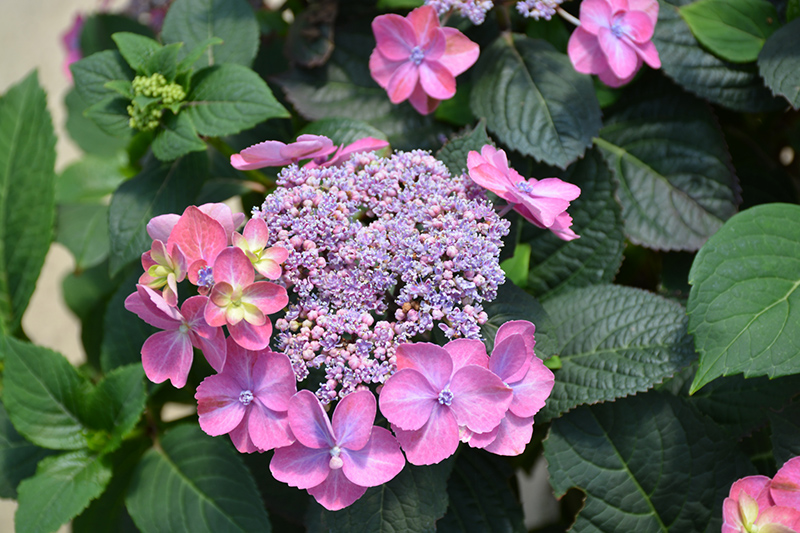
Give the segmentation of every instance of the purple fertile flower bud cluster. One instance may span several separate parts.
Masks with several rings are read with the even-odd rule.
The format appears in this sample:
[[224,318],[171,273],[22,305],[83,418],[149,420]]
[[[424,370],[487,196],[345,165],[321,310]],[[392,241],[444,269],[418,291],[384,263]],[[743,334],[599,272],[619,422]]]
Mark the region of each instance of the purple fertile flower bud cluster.
[[509,223],[498,217],[482,190],[465,175],[452,177],[444,165],[425,151],[413,151],[382,158],[372,154],[355,154],[345,165],[314,169],[289,166],[279,174],[278,187],[252,215],[266,221],[271,245],[281,245],[290,251],[281,278],[296,296],[285,317],[277,321],[277,348],[289,356],[298,380],[306,379],[310,369],[325,369],[325,378],[316,394],[324,404],[374,383],[383,383],[396,369],[395,349],[402,343],[428,339],[436,326],[449,338],[480,338],[480,325],[488,319],[480,304],[495,298],[497,287],[505,281],[498,259],[503,237],[508,233]]
[[429,5],[435,8],[440,16],[451,10],[457,11],[460,16],[465,18],[469,18],[472,23],[476,25],[480,25],[484,22],[486,13],[493,8],[493,2],[490,0],[426,0],[424,5]]
[[556,12],[556,9],[564,0],[525,0],[523,1],[519,1],[516,6],[519,13],[526,18],[534,18],[535,20],[544,19],[549,21]]

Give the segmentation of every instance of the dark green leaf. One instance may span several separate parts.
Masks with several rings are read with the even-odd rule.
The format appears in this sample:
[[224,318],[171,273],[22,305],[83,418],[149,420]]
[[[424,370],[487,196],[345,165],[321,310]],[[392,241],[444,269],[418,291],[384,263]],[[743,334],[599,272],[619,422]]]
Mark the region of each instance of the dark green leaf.
[[130,115],[127,108],[131,101],[124,97],[120,96],[115,92],[115,96],[107,98],[87,108],[85,112],[85,116],[94,122],[103,131],[114,136],[126,138],[130,136]]
[[241,65],[249,66],[255,57],[259,44],[259,28],[252,9],[245,0],[176,0],[171,6],[164,20],[161,37],[164,43],[184,42],[181,58],[187,57],[191,51],[214,36],[225,43],[215,47],[210,47],[194,63],[195,69],[211,65],[227,63],[237,63]]
[[35,473],[37,463],[43,458],[51,454],[51,451],[39,447],[28,441],[17,432],[9,419],[4,406],[0,402],[0,498],[17,499],[17,487],[22,480],[31,476]]
[[122,160],[114,158],[102,158],[94,156],[86,156],[70,165],[61,173],[56,182],[55,200],[58,204],[77,203],[98,203],[113,192],[125,178],[121,171]]
[[88,56],[104,50],[116,50],[116,45],[111,35],[120,32],[129,32],[153,38],[153,30],[127,16],[109,13],[97,13],[85,19],[80,38],[80,48],[83,55]]
[[473,124],[476,119],[471,110],[469,104],[471,96],[471,82],[465,81],[458,85],[456,95],[447,100],[442,101],[435,111],[434,116],[437,120],[446,122],[458,127],[464,127]]
[[481,54],[473,75],[474,84],[471,95],[471,108],[475,115],[486,119],[489,130],[506,145],[538,160],[563,168],[582,156],[601,127],[600,110],[590,78],[577,73],[566,55],[558,52],[547,42],[515,34],[511,39],[504,34]]
[[58,209],[58,228],[55,240],[68,248],[76,260],[76,270],[85,270],[103,261],[108,255],[109,250],[108,227],[108,206],[104,205],[80,204],[61,204]]
[[159,532],[190,531],[194,533],[211,532],[260,532],[267,533],[271,531],[269,520],[261,502],[255,482],[227,438],[213,438],[205,434],[195,425],[182,425],[163,436],[160,449],[152,449],[146,453],[133,476],[126,501],[131,516],[136,524],[144,533]]
[[206,145],[198,136],[191,119],[184,112],[177,115],[171,114],[160,124],[160,129],[155,138],[152,145],[153,154],[162,161],[171,161],[191,152],[205,151]]
[[132,91],[132,83],[126,80],[112,80],[105,83],[106,88],[112,89],[120,95],[124,97],[129,100],[134,98],[134,95]]
[[133,131],[129,129],[127,136],[123,137],[110,136],[99,128],[93,121],[85,117],[84,111],[89,107],[74,87],[66,94],[65,103],[67,110],[66,130],[73,141],[86,153],[106,157],[117,156],[126,146]]
[[481,119],[474,129],[450,140],[436,153],[436,158],[444,162],[450,171],[451,175],[456,176],[460,175],[467,170],[467,159],[469,151],[475,151],[480,152],[483,146],[488,144],[492,145],[494,144],[486,133],[485,120]]
[[373,81],[368,68],[369,55],[374,48],[374,38],[370,36],[339,33],[336,40],[336,47],[329,61],[322,67],[315,69],[296,69],[276,80],[283,87],[287,98],[301,115],[310,120],[340,117],[366,121],[386,134],[393,148],[404,150],[438,147],[440,143],[437,137],[446,130],[429,116],[422,116],[407,103],[395,105],[390,102],[385,90],[381,88]]
[[162,49],[162,45],[156,41],[148,37],[128,32],[119,32],[112,35],[112,38],[117,45],[120,53],[132,69],[140,73],[144,73],[151,74],[151,72],[145,72],[146,66],[155,53]]
[[54,531],[61,525],[72,519],[88,506],[91,501],[101,495],[111,478],[111,469],[103,457],[98,457],[84,449],[42,459],[34,476],[23,481],[19,486],[19,506],[15,515],[15,524],[17,533],[36,533]]
[[74,81],[76,90],[89,108],[111,97],[118,97],[118,92],[105,86],[107,82],[117,80],[131,81],[135,75],[118,51],[107,50],[84,58],[70,66]]
[[744,372],[745,377],[764,375],[771,377],[800,373],[800,330],[796,326],[800,320],[800,206],[787,204],[767,204],[749,209],[733,217],[698,253],[690,271],[689,281],[693,285],[687,306],[689,317],[689,331],[694,334],[696,347],[700,355],[699,369],[692,385],[693,393],[716,377]]
[[165,46],[156,51],[147,61],[145,71],[148,75],[159,73],[163,75],[167,81],[172,82],[178,74],[178,57],[183,47],[183,43],[174,43]]
[[729,61],[743,63],[755,61],[766,40],[776,29],[778,22],[778,14],[774,6],[766,0],[700,0],[680,8],[679,13],[687,23],[697,39],[717,56]]
[[110,205],[109,218],[109,228],[111,240],[111,258],[110,267],[112,275],[116,274],[128,263],[137,259],[150,248],[151,240],[146,232],[146,225],[153,216],[169,213],[180,213],[193,202],[207,176],[207,157],[203,154],[191,154],[170,163],[161,163],[155,160],[148,161],[142,171],[137,176],[121,185],[114,194]]
[[800,17],[800,0],[788,0],[786,7],[786,18],[787,22],[789,22],[799,17]]
[[223,44],[223,40],[218,37],[211,37],[197,44],[194,49],[190,50],[181,61],[178,65],[178,72],[186,72],[193,68],[194,63],[198,61],[206,52],[210,47]]
[[394,479],[380,486],[369,488],[365,494],[351,506],[336,512],[327,511],[318,504],[312,501],[309,506],[306,523],[309,533],[333,532],[337,533],[406,532],[435,532],[437,520],[445,514],[447,507],[447,477],[454,463],[450,460],[436,465],[419,467],[408,464]]
[[97,435],[97,446],[105,453],[112,451],[120,446],[123,438],[136,426],[144,409],[146,397],[143,368],[139,363],[117,368],[109,373],[97,385],[87,397],[82,417],[93,427],[105,433]]
[[777,412],[771,412],[769,416],[772,426],[772,438],[774,455],[776,462],[779,467],[788,460],[796,456],[800,456],[800,404],[796,404]]
[[389,10],[410,8],[414,8],[423,5],[423,0],[378,0],[377,5],[379,9]]
[[502,261],[500,265],[509,280],[519,287],[524,289],[527,288],[528,276],[530,267],[531,247],[528,243],[518,243],[514,249],[514,253],[512,257]]
[[532,267],[527,277],[527,290],[541,298],[549,298],[565,290],[612,281],[621,264],[624,247],[624,238],[620,206],[614,196],[614,187],[610,171],[597,150],[592,150],[580,161],[568,168],[562,179],[581,187],[581,195],[571,205],[567,212],[573,217],[573,229],[581,238],[569,242],[561,240],[549,231],[540,229],[526,223],[522,230],[521,241],[530,245],[531,252],[530,261]]
[[796,54],[800,46],[800,22],[796,19],[776,32],[765,44],[758,59],[759,70],[767,85],[774,94],[784,96],[795,109],[800,109],[800,55]]
[[347,145],[366,137],[371,137],[386,140],[386,135],[381,131],[365,122],[359,120],[344,118],[329,118],[313,122],[305,126],[297,135],[306,134],[322,135],[331,139],[335,145]]
[[562,497],[570,487],[578,487],[586,493],[585,505],[571,531],[614,532],[625,531],[641,533],[676,531],[712,532],[721,530],[721,506],[731,484],[739,478],[753,472],[753,467],[731,438],[707,419],[698,415],[679,399],[665,394],[649,393],[592,407],[583,407],[553,421],[549,436],[544,442],[545,456],[556,497]]
[[76,370],[62,355],[47,349],[6,337],[5,342],[6,359],[5,363],[3,400],[9,416],[17,430],[31,442],[43,447],[64,450],[79,449],[86,446],[85,434],[86,428],[80,418],[80,407],[87,385],[78,374]]
[[505,459],[489,453],[463,446],[458,455],[448,483],[449,506],[446,514],[437,524],[437,532],[490,533],[527,532],[523,520],[523,511],[519,499],[513,490],[511,484],[514,472]]
[[739,111],[752,112],[774,110],[781,106],[780,101],[772,97],[764,86],[755,65],[731,63],[718,58],[702,48],[679,13],[679,8],[692,3],[696,0],[659,0],[659,19],[656,25],[653,39],[660,56],[663,71],[680,85],[691,92],[714,103]]
[[642,392],[661,382],[689,364],[694,358],[692,339],[686,332],[686,320],[684,308],[676,303],[644,291],[627,287],[608,285],[598,285],[564,293],[545,302],[545,308],[551,318],[554,331],[564,344],[559,353],[563,367],[555,372],[555,385],[542,414],[549,419],[582,404],[593,404]]
[[46,105],[46,95],[39,85],[37,73],[33,72],[22,81],[12,87],[0,99],[0,320],[8,333],[16,330],[27,307],[52,239],[55,214],[55,138],[52,121]]
[[180,113],[188,115],[201,135],[215,136],[230,135],[252,127],[268,119],[288,117],[288,112],[275,98],[266,83],[253,71],[240,65],[224,64],[199,71],[192,79],[193,86],[187,97],[186,108]]
[[298,15],[289,27],[285,41],[284,52],[291,63],[307,68],[311,68],[321,66],[327,61],[334,49],[333,35],[334,31],[334,24],[338,10],[338,2],[334,0],[322,0],[312,3]]
[[501,325],[508,321],[517,320],[526,320],[532,322],[536,328],[536,353],[540,358],[545,359],[557,354],[560,344],[552,322],[546,311],[537,300],[508,280],[499,287],[497,297],[494,301],[484,304],[484,310],[488,316],[487,322],[481,326],[481,332],[489,354],[493,349],[495,334]]
[[667,250],[697,250],[735,213],[738,202],[738,182],[732,171],[726,145],[715,118],[706,104],[658,79],[652,79],[650,83],[639,83],[625,94],[624,103],[607,121],[596,142],[619,184],[617,194],[623,208],[622,214],[626,232],[631,241],[651,248]]

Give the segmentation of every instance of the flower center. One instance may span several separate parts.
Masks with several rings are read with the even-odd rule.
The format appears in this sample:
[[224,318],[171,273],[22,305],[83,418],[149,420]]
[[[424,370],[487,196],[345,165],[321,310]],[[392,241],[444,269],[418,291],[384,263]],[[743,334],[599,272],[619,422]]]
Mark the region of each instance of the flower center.
[[516,188],[522,192],[527,194],[531,194],[532,192],[532,186],[526,181],[521,181],[517,183],[516,184]]
[[253,393],[249,390],[245,390],[241,392],[239,396],[239,400],[242,404],[246,406],[250,404],[254,398]]
[[412,50],[408,59],[416,65],[420,65],[424,57],[424,52],[419,46],[415,46]]
[[330,451],[331,458],[329,462],[329,466],[332,470],[336,470],[342,468],[343,464],[343,460],[339,457],[341,452],[341,450],[338,446],[334,446]]
[[438,401],[441,405],[450,406],[454,396],[452,392],[447,387],[440,392],[438,397]]
[[198,285],[207,288],[211,288],[214,284],[213,272],[211,266],[206,266],[198,271]]
[[625,27],[623,19],[623,15],[616,15],[613,19],[610,29],[613,35],[617,38],[621,38],[624,33]]

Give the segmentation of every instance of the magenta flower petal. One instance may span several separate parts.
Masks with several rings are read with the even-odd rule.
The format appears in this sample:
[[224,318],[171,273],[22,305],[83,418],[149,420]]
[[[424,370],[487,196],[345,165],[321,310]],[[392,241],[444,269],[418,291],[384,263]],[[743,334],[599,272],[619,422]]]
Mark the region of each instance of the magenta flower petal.
[[371,75],[378,85],[386,89],[395,71],[403,64],[407,62],[407,58],[401,61],[393,61],[386,58],[380,52],[377,48],[370,55],[369,66]]
[[770,486],[770,494],[776,505],[794,508],[800,511],[800,457],[794,457],[785,463],[778,471],[774,477]]
[[489,361],[488,369],[506,383],[510,383],[522,379],[528,371],[533,353],[528,348],[522,335],[516,334],[514,335],[506,336],[498,342],[496,337],[495,346],[492,355]]
[[654,27],[658,19],[659,5],[658,0],[628,0],[628,9],[632,11],[637,11],[644,12],[650,19]]
[[402,102],[409,98],[415,87],[419,79],[419,68],[413,62],[405,62],[396,69],[390,79],[386,89],[392,103],[397,104]]
[[496,438],[502,424],[502,423],[490,431],[483,433],[476,433],[469,430],[462,426],[462,431],[468,432],[469,437],[467,441],[470,447],[477,448],[484,448],[493,442]]
[[288,303],[288,295],[285,288],[277,284],[265,281],[262,281],[253,283],[245,288],[242,295],[242,301],[248,303],[255,305],[265,315],[274,313],[284,308]]
[[509,411],[500,424],[494,440],[490,443],[483,447],[487,451],[500,455],[509,456],[515,456],[523,453],[532,436],[534,419],[533,416],[525,418],[518,417]]
[[344,473],[340,469],[331,471],[329,476],[321,483],[308,489],[309,494],[313,496],[319,504],[331,511],[335,511],[340,510],[350,505],[360,498],[366,492],[367,488],[356,484],[347,479]]
[[260,450],[254,443],[251,438],[248,430],[249,426],[249,422],[250,410],[248,410],[239,425],[229,433],[232,442],[239,453],[253,453]]
[[[136,314],[141,319],[152,326],[162,329],[177,329],[180,324],[180,313],[176,310],[172,313],[167,314],[150,301],[151,295],[144,290],[153,292],[152,290],[141,285],[137,285],[137,291],[128,296],[124,302],[124,306],[127,310]],[[174,309],[167,304],[167,308]]]
[[547,368],[539,358],[534,356],[531,360],[530,365],[524,378],[519,381],[509,383],[514,392],[512,400],[508,410],[520,417],[527,417],[535,415],[544,405],[554,386],[554,376],[551,370]]
[[214,279],[216,283],[225,282],[234,287],[245,287],[252,284],[255,278],[252,264],[245,254],[241,249],[234,247],[228,247],[221,251],[217,256],[213,264]]
[[260,352],[258,359],[253,367],[252,374],[254,393],[261,403],[273,411],[288,411],[290,399],[297,391],[297,383],[289,358],[285,354],[272,352]]
[[439,58],[440,63],[450,71],[453,76],[457,76],[469,69],[477,60],[479,56],[480,50],[478,45],[470,40],[455,28],[442,27],[446,40],[446,48],[441,58]]
[[180,218],[180,215],[174,214],[164,214],[152,218],[148,223],[146,227],[146,230],[149,236],[154,240],[160,240],[166,243],[168,240],[171,232]]
[[578,27],[572,34],[568,42],[568,54],[573,65],[576,71],[585,74],[591,74],[601,72],[608,68],[608,62],[601,49],[597,36],[587,31],[582,27]]
[[451,407],[458,423],[475,432],[486,432],[491,430],[499,424],[505,414],[512,399],[512,389],[503,383],[501,379],[485,368],[470,365],[461,369],[454,374],[450,386],[453,397]]
[[[173,229],[168,240],[168,244],[177,244],[183,253],[189,266],[201,260],[208,264],[213,264],[216,257],[228,244],[228,236],[220,223],[213,218],[205,214],[196,207],[190,206],[184,212]],[[192,284],[197,284],[197,271],[189,269],[188,276]]]
[[421,85],[417,84],[414,90],[409,98],[409,102],[414,108],[418,112],[423,115],[427,115],[435,111],[441,101],[437,99],[433,98],[426,94]]
[[212,327],[206,322],[204,313],[208,298],[203,296],[193,296],[186,300],[182,306],[181,311],[190,329],[189,336],[193,346],[201,350],[206,359],[215,371],[221,372],[225,363],[227,350],[224,332],[221,327]]
[[[496,347],[503,343],[506,338],[515,335],[520,335],[525,343],[525,351],[529,360],[534,357],[535,339],[535,326],[530,322],[523,320],[505,322],[501,325],[496,334],[494,341]],[[488,368],[491,370],[507,383],[517,382],[524,377],[528,369],[528,364],[523,364],[515,373],[508,373],[503,370],[504,376],[492,367],[492,360],[491,357]],[[500,363],[499,359],[494,364]]]
[[[638,56],[640,61],[644,61],[651,67],[657,69],[661,67],[661,62],[656,48],[652,41],[645,42],[647,43],[633,45],[633,49]],[[641,62],[636,64],[640,66]]]
[[456,91],[456,80],[449,70],[439,63],[435,61],[425,61],[419,65],[419,81],[424,91],[430,96],[434,98],[443,100],[448,99],[454,96]]
[[453,374],[463,367],[471,364],[487,368],[489,359],[486,353],[486,348],[482,341],[475,339],[456,339],[447,343],[443,348],[448,352],[452,359],[453,363]]
[[291,428],[297,439],[302,445],[311,448],[323,448],[327,450],[334,446],[333,431],[330,421],[321,404],[314,394],[307,390],[301,390],[292,397],[288,411]]
[[292,444],[295,440],[290,429],[287,413],[270,409],[261,404],[260,398],[256,398],[251,404],[251,408],[248,412],[248,433],[253,443],[261,450],[268,450],[288,446]]
[[239,392],[242,386],[230,375],[218,374],[206,377],[198,387],[195,396],[198,401],[198,412],[200,425],[204,432],[212,436],[219,436],[230,432],[240,424],[245,414],[245,407],[239,400]]
[[198,206],[200,211],[214,219],[222,225],[225,233],[229,238],[233,231],[243,223],[245,216],[243,213],[233,213],[228,205],[222,203],[209,203]]
[[598,78],[605,84],[610,87],[615,88],[620,87],[630,82],[635,76],[636,72],[632,73],[630,76],[623,78],[618,77],[611,68],[610,65],[607,69],[602,71],[598,73]]
[[413,47],[418,44],[416,35],[411,25],[404,17],[394,14],[386,14],[388,15],[376,17],[372,23],[372,29],[376,39],[377,44],[377,48],[384,57],[392,61],[407,61]]
[[[217,328],[225,325],[227,321],[226,316],[226,308],[216,305],[213,300],[209,298],[204,309],[204,318],[207,324]],[[225,288],[230,288],[229,284],[225,283],[215,285],[211,293],[211,297],[226,293]]]
[[437,32],[441,30],[438,15],[433,7],[429,6],[423,6],[411,11],[406,19],[410,24],[417,38],[417,45],[426,48],[436,37]]
[[155,383],[160,383],[169,379],[174,387],[181,388],[185,386],[189,371],[191,367],[193,356],[192,347],[187,333],[182,333],[178,330],[157,332],[146,340],[141,348],[142,360],[145,373],[149,380]]
[[342,471],[349,480],[358,485],[366,487],[376,486],[387,482],[395,477],[403,468],[406,461],[394,436],[386,429],[375,426],[370,426],[371,432],[369,439],[363,448],[357,450],[343,449],[343,466]]
[[610,25],[610,21],[612,16],[612,8],[607,0],[584,0],[580,5],[580,28],[591,34],[598,35],[601,28],[609,29]]
[[407,431],[393,425],[392,428],[409,462],[416,465],[426,465],[438,463],[455,453],[459,443],[459,433],[458,424],[455,417],[449,408],[437,404],[432,413],[427,423],[419,429],[414,431]]
[[440,390],[435,390],[423,374],[414,369],[405,369],[397,372],[388,379],[383,386],[379,397],[381,412],[390,422],[399,427],[408,430],[415,430],[420,428],[428,421],[434,408],[439,405],[437,400]]
[[348,160],[352,154],[357,153],[375,151],[389,146],[388,142],[384,140],[371,137],[367,137],[358,140],[348,145],[341,148],[329,161],[325,162],[320,166],[326,167],[338,165]]
[[766,509],[760,514],[755,522],[759,532],[770,533],[793,533],[797,532],[800,525],[800,511],[794,508],[781,506],[774,506]]
[[332,427],[338,447],[353,450],[361,450],[369,442],[377,407],[375,397],[370,391],[357,391],[348,395],[339,402],[333,414]]
[[446,386],[453,373],[453,361],[446,349],[431,343],[406,343],[399,346],[396,351],[397,369],[402,370],[408,368],[413,369],[423,375],[434,389],[441,390]]
[[624,14],[619,18],[619,22],[622,26],[623,33],[631,39],[634,43],[641,44],[650,41],[653,35],[654,25],[646,13],[637,11],[631,11]]
[[251,324],[245,320],[242,320],[235,325],[227,324],[229,333],[236,343],[246,349],[256,351],[265,349],[268,345],[272,330],[272,324],[268,319],[263,325],[257,326]]
[[268,244],[269,232],[266,223],[262,218],[253,218],[246,223],[242,234],[252,249],[262,249]]
[[637,62],[637,56],[633,48],[612,33],[612,30],[607,28],[600,28],[598,32],[598,40],[600,47],[607,59],[610,67],[614,74],[620,78],[625,78],[636,72]]
[[328,448],[321,448],[307,447],[298,440],[290,446],[276,449],[270,464],[270,470],[275,479],[301,489],[306,489],[317,486],[325,480],[331,472],[329,465],[331,457]]

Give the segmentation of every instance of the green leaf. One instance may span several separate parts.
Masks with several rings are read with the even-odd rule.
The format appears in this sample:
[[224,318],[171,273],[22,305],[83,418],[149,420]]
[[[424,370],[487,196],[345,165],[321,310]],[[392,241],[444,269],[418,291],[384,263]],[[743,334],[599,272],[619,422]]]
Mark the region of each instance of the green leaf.
[[60,526],[78,515],[94,499],[101,495],[111,478],[112,470],[103,457],[91,454],[88,450],[80,450],[42,459],[34,476],[23,481],[19,487],[19,506],[15,515],[15,524],[17,533],[36,533],[56,530]]
[[114,98],[119,95],[115,90],[105,86],[107,82],[118,80],[131,81],[135,75],[118,51],[107,50],[92,55],[72,64],[70,68],[73,76],[76,91],[86,103],[87,107],[93,106],[109,98]]
[[544,162],[563,168],[582,156],[601,127],[600,110],[590,77],[577,73],[566,55],[558,52],[547,42],[518,35],[509,38],[504,34],[482,53],[473,73],[474,84],[471,95],[471,107],[474,115],[485,118],[490,131],[507,146]]
[[150,28],[127,16],[108,13],[97,13],[85,19],[80,38],[80,49],[84,56],[89,56],[104,50],[116,50],[116,44],[113,39],[113,33],[126,32],[142,35],[150,38],[154,37],[153,32]]
[[732,170],[725,142],[716,120],[706,104],[654,78],[651,83],[639,83],[624,95],[624,104],[607,121],[596,142],[618,182],[617,195],[622,205],[626,234],[632,242],[656,249],[669,250],[697,250],[734,214],[739,201],[737,180]]
[[216,136],[230,135],[252,127],[259,123],[272,118],[282,118],[290,116],[286,110],[275,98],[266,83],[253,71],[240,65],[224,64],[204,69],[196,73],[192,79],[193,86],[187,97],[186,108],[180,113],[187,115],[193,122],[196,129],[201,135]]
[[560,344],[552,322],[548,314],[539,302],[527,293],[520,289],[510,281],[506,279],[506,282],[498,288],[496,300],[483,304],[484,310],[488,316],[487,322],[481,326],[481,332],[489,354],[493,350],[495,334],[501,325],[508,321],[517,320],[526,320],[532,322],[536,328],[536,353],[540,358],[545,359],[557,354]]
[[345,34],[341,31],[336,37],[336,46],[330,59],[323,67],[312,69],[296,69],[276,79],[285,91],[286,98],[302,116],[309,120],[340,117],[365,121],[385,133],[393,148],[404,150],[434,148],[441,144],[437,136],[447,131],[430,116],[422,116],[407,103],[395,105],[390,102],[385,90],[379,87],[371,77],[368,65],[369,57],[375,43],[373,35]]
[[0,462],[3,466],[0,470],[0,498],[17,499],[17,487],[22,480],[31,476],[35,473],[37,463],[43,458],[51,454],[51,451],[39,447],[28,441],[17,432],[10,420],[4,406],[0,402]]
[[162,49],[162,45],[156,41],[148,37],[134,33],[126,32],[113,33],[112,38],[117,45],[120,53],[132,69],[140,73],[144,73],[151,74],[151,72],[145,72],[147,63],[158,51]]
[[106,439],[99,448],[105,453],[112,451],[120,446],[124,437],[136,426],[144,409],[147,396],[144,384],[144,373],[141,363],[117,368],[107,374],[97,385],[87,397],[83,414],[84,419],[93,427],[106,433],[98,436]]
[[155,216],[168,213],[180,213],[193,202],[207,176],[207,157],[203,154],[191,154],[167,164],[151,159],[136,177],[123,183],[114,194],[109,209],[109,229],[111,240],[111,257],[110,267],[112,275],[116,274],[128,263],[137,259],[150,248],[151,240],[146,232],[146,224]]
[[291,64],[307,68],[322,66],[329,58],[334,48],[333,36],[334,32],[334,25],[338,10],[338,5],[334,2],[315,2],[310,4],[295,17],[287,32],[284,47],[284,53]]
[[161,122],[159,131],[152,144],[153,153],[160,161],[171,161],[191,152],[206,151],[206,145],[198,136],[191,119],[184,112],[177,115],[171,114]]
[[407,9],[414,8],[423,5],[423,0],[378,0],[377,7],[384,10]]
[[788,0],[786,7],[786,21],[788,22],[792,21],[800,16],[800,0]]
[[555,372],[555,386],[541,415],[548,420],[582,404],[593,404],[642,392],[670,377],[689,364],[694,358],[692,339],[686,332],[686,319],[683,307],[674,302],[638,289],[609,285],[599,285],[567,292],[546,301],[544,306],[552,321],[553,329],[564,344],[559,353],[563,367]]
[[179,64],[178,57],[183,46],[183,43],[174,43],[165,46],[156,51],[147,61],[145,68],[145,72],[149,75],[156,73],[162,74],[168,82],[172,82],[176,77],[178,73],[178,68]]
[[210,48],[194,62],[195,69],[211,65],[227,63],[235,63],[246,66],[250,66],[257,53],[259,42],[259,29],[253,10],[245,0],[176,0],[170,7],[164,20],[161,36],[164,44],[181,42],[185,45],[180,58],[186,57],[198,46],[206,43],[209,38],[220,38],[224,44]]
[[133,476],[127,498],[128,511],[136,524],[144,533],[157,532],[191,531],[195,533],[210,532],[271,532],[270,522],[262,504],[254,481],[248,470],[243,466],[241,458],[227,439],[209,437],[195,425],[182,425],[163,436],[160,449],[152,449],[146,453]]
[[79,416],[83,392],[87,385],[64,356],[48,349],[19,341],[7,336],[5,342],[6,359],[5,363],[3,401],[13,424],[20,433],[33,443],[46,448],[67,450],[84,448],[86,444],[84,435],[86,428]]
[[437,531],[487,533],[526,532],[521,504],[511,485],[514,472],[505,459],[489,453],[466,447],[461,448],[448,482],[449,507],[446,514],[437,524]]
[[658,20],[652,40],[658,50],[662,65],[662,70],[684,88],[693,93],[712,102],[738,111],[753,112],[775,110],[782,106],[780,100],[773,98],[763,84],[755,64],[743,64],[731,63],[719,58],[702,48],[686,23],[680,16],[679,8],[692,4],[696,0],[659,0],[660,7]]
[[347,145],[366,137],[371,137],[386,140],[386,135],[378,129],[363,121],[354,119],[342,118],[329,118],[313,122],[305,126],[297,135],[305,134],[322,135],[328,137],[336,145]]
[[759,71],[773,94],[784,96],[795,109],[800,109],[800,57],[796,52],[800,46],[800,22],[796,19],[775,33],[765,44],[758,59]]
[[519,287],[524,289],[527,288],[528,275],[530,266],[531,250],[531,245],[524,243],[518,243],[514,249],[514,256],[501,262],[501,267],[509,280]]
[[92,156],[85,156],[64,169],[56,181],[55,196],[57,204],[80,203],[98,203],[113,192],[125,178],[121,171],[122,163],[121,159]]
[[624,238],[620,205],[614,196],[614,187],[610,171],[597,150],[590,150],[583,159],[568,168],[561,178],[580,187],[582,192],[579,198],[572,202],[568,212],[573,218],[573,229],[581,238],[569,242],[561,240],[549,231],[537,228],[531,224],[524,224],[520,241],[530,245],[530,262],[532,266],[527,276],[527,290],[539,298],[550,298],[567,290],[602,283],[611,283],[623,260]]
[[12,87],[0,99],[0,321],[9,333],[20,327],[21,318],[27,307],[52,239],[55,214],[55,138],[52,121],[46,105],[46,95],[39,85],[37,73],[33,72],[22,81]]
[[106,88],[112,89],[120,95],[130,100],[134,98],[134,95],[132,91],[132,83],[126,80],[113,80],[105,83]]
[[680,8],[679,13],[687,23],[698,41],[719,57],[729,61],[743,63],[755,61],[766,40],[775,30],[778,23],[778,14],[774,6],[766,0],[700,0]]
[[452,176],[458,176],[467,171],[467,159],[469,151],[475,151],[480,152],[484,145],[494,145],[491,138],[487,135],[486,131],[485,120],[481,119],[474,129],[450,140],[436,153],[436,158],[445,163],[449,170]]
[[107,98],[87,108],[85,112],[85,116],[94,122],[100,129],[109,134],[114,136],[126,138],[130,136],[130,116],[127,110],[130,101],[124,97],[117,95],[116,96]]
[[108,227],[108,206],[104,205],[70,204],[61,204],[58,209],[58,228],[55,240],[67,247],[75,258],[77,270],[85,270],[103,261],[108,255],[109,250]]
[[392,480],[380,486],[369,488],[366,493],[351,506],[336,512],[328,511],[315,502],[311,502],[305,518],[309,533],[335,532],[348,533],[369,533],[377,531],[391,531],[436,532],[436,521],[445,514],[448,502],[446,486],[448,475],[453,466],[453,461],[449,460],[439,464],[421,467],[406,464],[403,470]]
[[554,421],[544,447],[550,478],[556,497],[562,497],[570,487],[578,487],[586,493],[585,504],[570,531],[614,532],[625,531],[641,533],[676,531],[718,531],[722,524],[722,502],[733,482],[755,470],[733,440],[708,420],[698,415],[681,400],[667,394],[650,393],[591,407],[583,407]]
[[800,331],[796,326],[800,320],[800,206],[787,204],[768,204],[749,209],[733,217],[697,254],[688,278],[692,286],[687,307],[689,318],[689,331],[694,334],[696,347],[700,355],[699,368],[691,389],[692,394],[718,376],[744,372],[745,377],[766,375],[771,378],[800,372]]
[[89,107],[74,87],[66,94],[65,101],[67,112],[66,129],[71,139],[87,154],[93,154],[104,157],[114,157],[121,153],[125,148],[133,132],[129,129],[127,135],[123,137],[110,136],[99,128],[94,122],[86,117],[83,112]]
[[796,456],[800,456],[800,404],[796,403],[790,407],[777,412],[770,412],[769,417],[772,429],[772,438],[774,455],[776,462],[779,467],[788,460]]
[[210,47],[223,44],[223,40],[218,37],[211,37],[201,42],[188,52],[178,65],[178,72],[181,73],[186,72],[192,69],[195,62],[202,57]]

